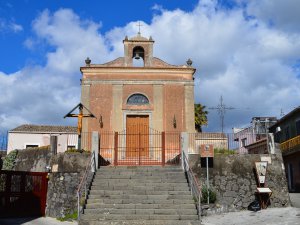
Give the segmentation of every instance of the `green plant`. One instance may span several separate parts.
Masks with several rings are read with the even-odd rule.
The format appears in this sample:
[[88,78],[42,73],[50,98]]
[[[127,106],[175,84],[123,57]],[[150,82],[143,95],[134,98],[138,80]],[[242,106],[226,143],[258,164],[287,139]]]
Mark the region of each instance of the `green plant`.
[[220,154],[229,155],[236,154],[236,151],[235,150],[231,150],[224,148],[214,148],[214,153],[216,154]]
[[216,194],[213,190],[209,189],[207,191],[207,187],[205,185],[202,189],[201,203],[207,203],[208,197],[208,191],[209,193],[209,202],[211,203],[215,203],[216,199]]
[[3,165],[2,169],[5,170],[13,170],[13,169],[15,165],[16,159],[18,154],[18,150],[14,150],[12,151],[4,158]]
[[62,222],[64,221],[68,221],[77,220],[78,215],[77,210],[76,212],[67,214],[63,217],[58,218],[56,219]]

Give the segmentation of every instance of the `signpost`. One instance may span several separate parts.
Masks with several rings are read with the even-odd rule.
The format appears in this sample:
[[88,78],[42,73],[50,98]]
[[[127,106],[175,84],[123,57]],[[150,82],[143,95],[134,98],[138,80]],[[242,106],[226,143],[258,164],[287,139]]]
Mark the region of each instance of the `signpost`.
[[207,145],[203,144],[202,146],[201,144],[200,155],[200,156],[204,158],[205,156],[206,160],[206,164],[207,180],[207,204],[209,204],[209,175],[208,162],[208,158],[211,157],[213,158],[214,156],[214,150],[213,145]]

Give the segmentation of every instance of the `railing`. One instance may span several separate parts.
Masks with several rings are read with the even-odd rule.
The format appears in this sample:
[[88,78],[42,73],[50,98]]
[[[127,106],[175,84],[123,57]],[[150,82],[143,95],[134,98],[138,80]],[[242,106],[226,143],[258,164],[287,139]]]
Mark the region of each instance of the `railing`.
[[197,207],[198,219],[201,220],[201,187],[198,182],[196,178],[189,165],[188,160],[183,150],[182,152],[182,157],[184,170],[186,173],[188,180],[189,185],[191,190],[191,193],[194,199],[197,203]]
[[300,146],[300,135],[297,136],[284,142],[280,144],[280,147],[281,151],[285,151],[293,148],[297,146]]
[[77,218],[79,222],[80,219],[80,215],[83,211],[83,208],[85,204],[87,199],[88,191],[90,187],[96,171],[95,152],[92,152],[90,161],[86,168],[85,172],[78,187],[77,192],[77,201],[78,207],[77,214],[78,212]]

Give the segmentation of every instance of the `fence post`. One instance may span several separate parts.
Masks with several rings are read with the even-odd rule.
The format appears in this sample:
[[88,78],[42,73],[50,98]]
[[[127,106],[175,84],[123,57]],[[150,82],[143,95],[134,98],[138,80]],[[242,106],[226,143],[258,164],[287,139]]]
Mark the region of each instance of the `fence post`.
[[184,160],[183,153],[184,153],[188,161],[188,155],[189,137],[187,132],[181,132],[181,159],[182,169],[185,170],[184,165]]
[[118,132],[115,132],[114,135],[114,165],[117,166],[118,164]]
[[96,166],[95,164],[96,169],[98,169],[99,163],[98,165],[99,151],[99,136],[98,132],[94,131],[92,133],[92,152],[94,153],[95,161]]
[[165,132],[162,132],[162,166],[165,166],[165,149],[166,145],[165,140]]
[[50,148],[52,155],[56,155],[57,153],[57,136],[50,136]]

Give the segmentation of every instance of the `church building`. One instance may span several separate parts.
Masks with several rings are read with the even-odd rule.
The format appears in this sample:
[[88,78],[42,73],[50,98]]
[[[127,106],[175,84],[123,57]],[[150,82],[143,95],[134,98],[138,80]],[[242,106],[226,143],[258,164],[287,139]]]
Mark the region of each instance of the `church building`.
[[[93,64],[89,58],[86,59],[86,66],[79,68],[82,74],[81,91],[81,102],[87,108],[97,117],[95,118],[84,118],[83,122],[82,131],[87,132],[98,131],[100,135],[106,132],[122,132],[127,134],[127,139],[124,145],[137,147],[142,145],[145,150],[151,143],[151,137],[144,137],[151,134],[150,129],[156,132],[184,132],[195,133],[194,106],[194,78],[195,68],[192,67],[192,62],[189,58],[185,65],[171,65],[158,58],[153,56],[153,49],[154,41],[152,37],[148,38],[142,37],[139,31],[136,37],[128,38],[127,35],[123,41],[124,47],[124,56],[103,64]],[[129,138],[129,134],[142,134],[142,138]],[[148,154],[150,150],[147,151],[141,155]],[[135,144],[131,142],[139,142],[139,144]]]

